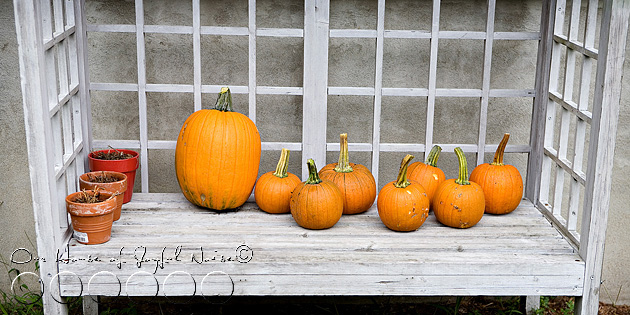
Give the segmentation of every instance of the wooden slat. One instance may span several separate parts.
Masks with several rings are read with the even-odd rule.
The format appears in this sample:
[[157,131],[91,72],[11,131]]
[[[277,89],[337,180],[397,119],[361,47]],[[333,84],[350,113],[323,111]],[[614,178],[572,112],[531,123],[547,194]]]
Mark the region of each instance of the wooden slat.
[[276,28],[258,28],[255,33],[257,36],[276,37],[303,37],[303,29]]
[[[134,199],[124,206],[122,218],[115,223],[111,241],[98,246],[85,246],[72,241],[60,264],[60,270],[74,272],[86,282],[98,271],[112,272],[124,283],[137,271],[154,274],[161,285],[169,274],[185,271],[199,284],[209,272],[218,271],[233,277],[236,295],[318,295],[333,292],[337,295],[414,295],[491,294],[544,294],[555,292],[572,295],[580,295],[584,264],[572,248],[529,201],[524,200],[516,211],[504,216],[487,216],[475,227],[463,230],[449,228],[437,223],[433,214],[417,232],[399,233],[388,230],[381,224],[375,205],[364,214],[344,217],[333,228],[325,230],[309,230],[298,227],[289,215],[270,215],[259,210],[255,204],[249,202],[236,212],[213,212],[192,205],[180,194],[134,194]],[[96,277],[100,295],[116,295],[118,291],[117,281],[111,277]],[[237,263],[236,250],[239,245],[247,245],[254,253],[249,263]],[[67,295],[77,294],[70,277],[62,278],[62,288]],[[167,292],[186,292],[185,282],[169,282],[173,287]],[[131,295],[139,294],[140,286],[131,284],[128,288]],[[339,285],[339,279],[361,284],[350,286]],[[202,250],[205,255],[201,263],[193,262],[192,257],[200,261]],[[143,261],[139,267],[134,256]]]
[[379,182],[380,153],[381,123],[381,110],[383,78],[383,61],[384,39],[385,2],[385,0],[378,0],[377,23],[376,54],[374,89],[373,125],[372,128],[372,144],[371,169],[375,182]]
[[149,33],[170,34],[193,34],[193,26],[182,26],[160,25],[144,25],[143,27],[145,33]]
[[247,36],[249,33],[249,29],[246,27],[228,27],[206,26],[201,26],[200,31],[201,35],[234,35]]
[[145,49],[144,26],[144,9],[142,0],[135,0],[136,20],[136,35],[137,65],[138,69],[137,73],[138,81],[138,102],[139,108],[140,150],[139,155],[140,165],[141,191],[147,193],[149,189],[148,147],[148,133],[147,110],[146,87],[146,62]]
[[257,91],[256,70],[257,59],[256,50],[256,35],[257,31],[256,20],[256,0],[249,0],[248,3],[248,75],[248,88],[249,92],[248,99],[248,117],[256,124],[256,95]]
[[544,150],[545,157],[547,157],[556,164],[556,166],[561,168],[570,175],[581,184],[585,186],[586,180],[586,176],[583,172],[577,171],[573,169],[571,161],[567,159],[563,159],[559,158],[555,149],[546,147],[542,150]]
[[598,309],[599,294],[601,282],[601,274],[607,221],[610,198],[611,180],[621,92],[621,80],[623,72],[623,64],[625,56],[625,44],[628,32],[628,22],[630,14],[630,0],[612,0],[605,2],[602,14],[602,21],[600,29],[599,56],[593,102],[593,119],[589,144],[588,167],[586,175],[586,181],[584,206],[582,221],[580,254],[586,262],[585,284],[583,297],[576,300],[576,311],[594,315]]
[[200,26],[201,28],[200,16],[201,12],[200,7],[200,0],[193,0],[192,3],[193,25],[192,33],[193,37],[193,65],[194,69],[193,78],[193,87],[194,111],[199,111],[202,107],[202,97],[201,88],[202,84],[201,73],[201,69],[202,65],[201,60],[201,43]]
[[584,45],[576,40],[568,40],[565,36],[556,34],[554,37],[554,41],[567,47],[571,50],[593,59],[598,59],[598,50],[590,48],[585,48]]
[[[328,57],[329,11],[329,0],[305,0],[304,35],[304,70],[303,111],[302,136],[303,148],[302,165],[305,165],[307,160],[312,158],[320,167],[326,164],[326,124],[322,125],[321,121],[326,121],[327,113]],[[302,178],[306,178],[308,173],[307,167],[302,167]]]
[[[561,105],[564,109],[572,113],[581,120],[590,124],[592,120],[592,113],[587,111],[587,107],[578,108],[578,104],[571,100],[564,100],[562,96],[557,92],[551,91],[547,94],[549,94],[549,98],[557,104]],[[588,106],[588,94],[585,99],[586,101],[585,105]]]
[[487,117],[489,98],[490,82],[492,59],[492,55],[494,36],[494,24],[495,16],[496,0],[487,0],[487,15],[486,32],[484,47],[484,53],[482,79],[482,94],[480,102],[480,109],[478,137],[477,165],[483,164],[485,160],[484,148],[486,143]]
[[[15,12],[16,30],[18,45],[18,60],[20,65],[22,100],[28,157],[32,205],[34,216],[39,257],[54,257],[56,250],[62,243],[59,227],[58,206],[56,199],[56,192],[53,160],[49,157],[53,156],[52,143],[51,123],[48,114],[49,106],[48,100],[45,59],[42,44],[46,36],[37,27],[42,24],[41,8],[42,2],[38,1],[26,1],[14,0],[13,5]],[[42,296],[45,311],[51,314],[67,312],[67,307],[63,304],[57,303],[52,299],[52,295],[58,295],[59,287],[51,287],[48,293]],[[53,260],[39,263],[39,273],[43,282],[47,284],[58,270],[56,263]]]
[[546,216],[546,217],[563,236],[564,238],[568,240],[570,245],[575,249],[578,250],[580,243],[580,236],[577,232],[573,231],[569,231],[566,227],[567,226],[566,221],[561,215],[554,215],[552,212],[553,210],[551,205],[547,203],[542,203],[538,202],[538,207]]
[[49,50],[60,42],[67,38],[71,35],[75,33],[75,26],[67,26],[65,30],[62,32],[54,35],[52,39],[49,40],[44,43],[44,50]]
[[74,10],[76,25],[76,38],[79,78],[78,76],[79,92],[79,111],[81,126],[81,141],[84,145],[84,150],[82,151],[80,159],[85,162],[81,165],[77,165],[77,170],[81,171],[89,169],[87,154],[91,151],[92,145],[92,119],[89,87],[90,87],[89,71],[87,71],[88,54],[87,49],[87,31],[85,26],[87,25],[87,19],[84,12],[84,0],[74,0]]
[[[425,136],[425,147],[429,148],[433,146],[433,133],[434,119],[435,103],[436,91],[437,69],[438,46],[439,30],[440,6],[440,0],[433,0],[432,21],[430,52],[429,73],[428,92]],[[425,149],[424,161],[428,157],[428,153]]]
[[136,27],[135,25],[113,24],[105,24],[101,25],[93,24],[86,24],[87,26],[87,31],[90,32],[105,32],[128,33],[135,33],[136,31]]

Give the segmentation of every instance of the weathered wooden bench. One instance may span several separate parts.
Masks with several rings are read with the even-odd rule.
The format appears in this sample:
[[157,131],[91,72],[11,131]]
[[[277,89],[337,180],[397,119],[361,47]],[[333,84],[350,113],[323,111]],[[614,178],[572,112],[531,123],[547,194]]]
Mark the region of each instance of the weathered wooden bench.
[[[385,0],[378,0],[378,18],[376,30],[329,29],[329,3],[325,0],[305,0],[303,29],[256,28],[256,0],[249,0],[248,27],[216,27],[199,25],[200,1],[192,0],[193,26],[145,25],[142,0],[135,1],[136,24],[88,25],[82,0],[14,0],[15,7],[30,173],[39,257],[59,257],[40,261],[40,274],[46,290],[43,297],[46,314],[64,313],[67,309],[58,296],[215,296],[248,295],[265,296],[378,295],[403,296],[454,295],[576,295],[577,314],[596,314],[598,302],[625,45],[630,11],[629,0],[588,1],[588,6],[574,5],[568,13],[565,1],[543,1],[540,32],[494,32],[495,0],[488,0],[486,31],[440,31],[440,0],[434,0],[431,30],[384,30]],[[344,217],[333,229],[318,231],[300,229],[289,215],[267,215],[250,202],[237,211],[219,213],[201,209],[187,203],[181,194],[149,194],[148,149],[174,149],[176,141],[152,140],[147,137],[147,92],[193,93],[195,111],[201,108],[201,93],[216,93],[220,87],[201,83],[200,35],[248,36],[249,43],[249,84],[231,87],[234,94],[248,94],[250,116],[255,122],[257,94],[301,95],[303,99],[302,142],[263,142],[263,150],[288,149],[302,151],[302,159],[312,158],[323,167],[327,151],[335,151],[335,144],[326,143],[326,129],[320,126],[326,120],[328,95],[366,95],[374,97],[372,143],[350,143],[350,150],[372,152],[371,169],[378,176],[380,152],[426,152],[432,145],[436,97],[477,97],[481,102],[478,143],[472,144],[439,143],[447,153],[460,145],[465,152],[476,153],[479,164],[497,145],[486,144],[487,102],[494,97],[528,97],[534,100],[529,144],[508,146],[507,151],[528,154],[525,196],[517,211],[503,216],[486,215],[476,227],[460,231],[439,225],[432,215],[416,233],[394,233],[381,225],[374,207],[365,214]],[[111,241],[89,247],[72,240],[63,197],[77,190],[77,177],[86,170],[86,155],[91,149],[108,145],[140,151],[142,188],[125,207],[121,219],[114,224]],[[138,83],[91,82],[87,69],[88,32],[131,33],[137,36]],[[192,84],[146,84],[144,33],[192,34],[195,72]],[[300,37],[304,39],[304,87],[273,87],[256,85],[256,36]],[[90,91],[137,91],[141,132],[138,140],[92,139]],[[330,37],[376,39],[375,85],[371,87],[328,87],[328,42]],[[485,44],[482,88],[478,89],[436,88],[438,39],[482,39]],[[430,39],[429,87],[405,88],[383,88],[383,38]],[[535,90],[491,89],[489,81],[493,42],[497,40],[539,40]],[[427,130],[424,144],[381,143],[380,132],[382,96],[427,97]],[[571,131],[575,143],[572,155],[567,153]],[[92,306],[92,299],[85,297],[86,311]]]

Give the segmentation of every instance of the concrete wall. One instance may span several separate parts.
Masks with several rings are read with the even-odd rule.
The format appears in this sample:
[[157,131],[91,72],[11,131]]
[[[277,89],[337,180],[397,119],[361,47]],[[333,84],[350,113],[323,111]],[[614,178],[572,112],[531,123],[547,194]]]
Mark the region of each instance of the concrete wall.
[[[0,67],[3,78],[0,84],[3,157],[0,161],[1,183],[0,232],[0,254],[6,257],[17,247],[30,247],[26,235],[35,240],[28,179],[16,46],[11,1],[0,1],[0,51]],[[615,158],[615,169],[604,270],[605,287],[614,301],[618,289],[622,287],[621,303],[630,303],[628,237],[624,227],[630,222],[630,196],[625,191],[624,178],[630,176],[630,152],[622,145],[630,141],[630,130],[620,127]],[[91,33],[88,41],[90,75],[93,82],[133,82],[137,80],[136,67],[135,34],[105,34]],[[193,70],[192,35],[149,35],[145,38],[148,82],[192,84]],[[202,36],[202,84],[247,85],[247,37]],[[303,39],[299,38],[282,39],[259,37],[257,48],[258,85],[285,86],[302,86]],[[93,135],[97,139],[138,139],[139,123],[136,92],[92,92]],[[428,86],[429,40],[386,39],[384,53],[383,87],[409,87]],[[330,39],[329,86],[373,86],[375,39],[334,39]],[[437,84],[439,88],[481,88],[483,41],[440,40]],[[537,46],[535,41],[498,41],[494,43],[491,88],[533,88]],[[257,124],[264,141],[301,142],[302,105],[300,96],[258,95],[257,100]],[[427,98],[384,97],[381,124],[381,142],[424,142]],[[478,98],[441,98],[436,101],[434,141],[440,143],[476,143],[478,135],[479,103]],[[340,132],[349,132],[350,142],[371,142],[372,120],[372,97],[356,96],[329,96],[327,142],[336,142]],[[184,120],[192,111],[193,95],[184,93],[147,93],[149,140],[174,140]],[[511,144],[528,144],[532,99],[500,98],[489,101],[487,143],[498,143],[504,132],[512,133]],[[515,1],[499,1],[496,14],[496,31],[538,31],[540,8],[538,1]],[[430,29],[430,2],[387,0],[385,28],[390,29]],[[350,1],[332,1],[330,28],[376,28],[376,1]],[[485,1],[443,1],[441,23],[444,30],[485,30],[485,12],[476,8],[485,5]],[[201,1],[202,25],[247,26],[247,1],[236,1]],[[301,28],[302,4],[283,1],[259,1],[258,27]],[[179,192],[173,166],[174,154],[168,150],[149,150],[150,192]],[[192,13],[189,1],[148,1],[145,5],[146,23],[151,24],[191,25]],[[88,23],[134,24],[134,1],[101,1],[88,1]],[[403,153],[381,153],[379,187],[394,179]],[[449,177],[455,177],[457,165],[453,153],[444,153],[439,163]],[[274,169],[279,152],[263,152],[260,173]],[[525,176],[527,156],[523,154],[506,154],[506,162],[516,165]],[[234,95],[235,110],[247,115],[247,95]],[[292,152],[290,172],[301,174],[301,152]],[[371,165],[370,153],[350,152],[353,162]],[[622,105],[620,121],[622,127],[630,122],[630,107]],[[204,109],[214,104],[215,95],[203,95]],[[630,101],[630,89],[625,88],[622,103]],[[327,155],[328,162],[336,161],[337,153],[332,152]],[[0,289],[8,283],[0,271]],[[475,155],[468,154],[469,165],[475,165]],[[601,300],[610,301],[604,289]],[[630,87],[626,78],[623,85]],[[136,190],[140,188],[139,175]]]

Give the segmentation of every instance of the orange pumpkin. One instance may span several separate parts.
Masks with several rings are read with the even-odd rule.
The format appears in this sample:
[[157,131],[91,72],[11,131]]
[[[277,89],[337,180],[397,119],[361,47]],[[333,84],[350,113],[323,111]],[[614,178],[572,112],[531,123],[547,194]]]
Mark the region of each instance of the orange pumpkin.
[[257,181],[254,192],[255,201],[261,210],[270,213],[290,213],[290,203],[291,193],[296,186],[302,182],[295,174],[287,172],[290,150],[283,148],[279,161],[276,168],[275,172],[268,172],[262,175]]
[[309,178],[304,182],[298,184],[291,194],[290,205],[291,214],[298,225],[310,229],[325,229],[333,226],[340,220],[343,210],[343,198],[341,192],[336,184],[328,180],[323,180],[319,178],[315,163],[311,158],[307,162],[309,173]]
[[343,214],[355,214],[367,211],[373,204],[376,197],[376,185],[375,180],[368,168],[362,165],[349,162],[347,133],[340,134],[340,153],[338,163],[332,163],[325,166],[319,171],[320,178],[329,180],[335,183],[341,191],[344,201],[344,205]]
[[413,231],[419,228],[425,221],[428,216],[430,203],[426,191],[418,182],[407,180],[407,171],[409,163],[415,156],[407,154],[403,160],[398,175],[397,180],[386,184],[380,191],[378,197],[377,206],[380,219],[389,229],[396,231]]
[[421,184],[426,191],[429,200],[432,200],[437,188],[445,179],[445,173],[439,168],[436,165],[438,159],[442,149],[439,145],[434,145],[430,152],[425,163],[419,162],[412,163],[409,167],[408,174],[408,178]]
[[478,166],[473,170],[470,176],[471,181],[478,183],[482,188],[484,192],[485,202],[485,212],[493,214],[504,214],[509,213],[516,209],[522,200],[523,192],[523,180],[518,170],[514,166],[503,163],[504,152],[509,138],[509,133],[506,132],[495,153],[492,164],[485,163]]
[[454,149],[459,161],[459,175],[458,179],[449,179],[440,184],[436,191],[432,204],[432,208],[438,221],[447,226],[458,228],[468,228],[473,226],[480,221],[484,213],[485,204],[483,191],[480,185],[474,182],[468,180],[467,162],[461,148],[458,147]]
[[222,88],[214,108],[210,110],[205,109],[194,112],[185,121],[177,139],[175,158],[176,173],[180,188],[187,199],[194,204],[216,210],[221,210],[239,207],[247,200],[251,193],[257,178],[261,152],[261,142],[259,133],[255,125],[247,116],[232,111],[232,103],[231,94],[228,88]]

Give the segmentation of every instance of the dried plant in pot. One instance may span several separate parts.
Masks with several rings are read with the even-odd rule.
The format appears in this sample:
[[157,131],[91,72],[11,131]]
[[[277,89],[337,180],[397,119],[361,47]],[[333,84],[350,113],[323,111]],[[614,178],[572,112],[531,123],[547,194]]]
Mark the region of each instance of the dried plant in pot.
[[124,204],[130,201],[132,196],[135,179],[136,171],[139,165],[138,153],[132,150],[116,149],[109,147],[111,149],[94,151],[88,155],[89,163],[89,167],[91,171],[110,171],[124,173],[127,177],[127,188],[124,195],[123,202]]
[[111,233],[113,221],[113,215],[116,204],[115,193],[96,190],[83,190],[66,196],[66,208],[71,217],[72,224],[74,232],[74,237],[80,243],[91,245],[105,243],[111,238]]
[[95,172],[91,172],[83,174],[79,177],[80,190],[94,190],[98,188],[103,191],[113,192],[114,193],[118,192],[119,194],[115,197],[117,205],[114,211],[114,216],[113,220],[116,221],[120,219],[124,196],[127,189],[127,177],[124,173],[108,171],[99,171]]

